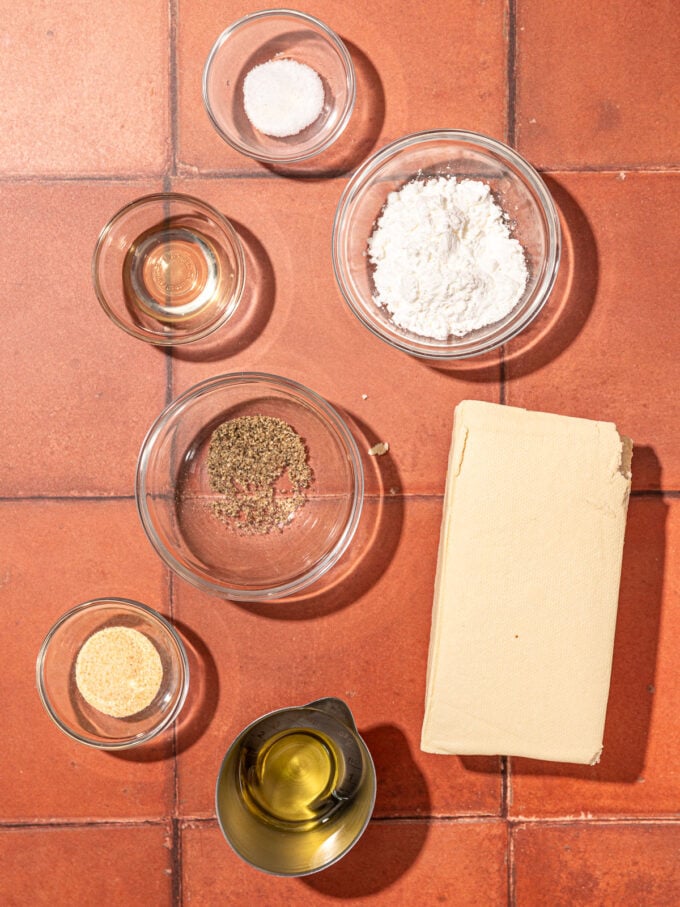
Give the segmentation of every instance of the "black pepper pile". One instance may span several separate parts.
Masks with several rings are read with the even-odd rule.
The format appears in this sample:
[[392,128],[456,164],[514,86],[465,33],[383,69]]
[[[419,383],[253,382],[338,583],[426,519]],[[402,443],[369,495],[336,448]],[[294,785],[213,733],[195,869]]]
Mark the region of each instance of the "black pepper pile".
[[[302,439],[288,423],[279,418],[262,415],[248,415],[224,421],[212,434],[207,455],[207,469],[210,488],[221,497],[212,503],[213,512],[224,522],[244,534],[264,534],[276,529],[282,530],[306,500],[305,492],[312,482],[312,471],[307,462],[307,452]],[[286,472],[287,482],[282,481]]]

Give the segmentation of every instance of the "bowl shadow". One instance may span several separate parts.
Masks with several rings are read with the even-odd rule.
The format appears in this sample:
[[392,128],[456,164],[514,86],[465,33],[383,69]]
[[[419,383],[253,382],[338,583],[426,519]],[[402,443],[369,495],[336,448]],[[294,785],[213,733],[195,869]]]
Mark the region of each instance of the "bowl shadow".
[[276,280],[271,260],[259,239],[242,223],[229,219],[242,242],[246,261],[246,279],[242,298],[233,315],[225,325],[204,339],[182,346],[170,348],[171,355],[179,360],[211,362],[227,358],[247,348],[262,334],[271,316],[276,294]]
[[341,899],[364,898],[379,893],[395,883],[414,863],[424,846],[428,833],[428,822],[419,820],[409,822],[389,808],[399,791],[405,789],[418,789],[423,816],[430,813],[430,799],[425,779],[412,757],[406,737],[400,729],[393,725],[379,725],[361,734],[373,756],[377,778],[377,796],[374,814],[385,814],[371,820],[363,836],[342,860],[325,870],[300,880],[303,884],[326,896]]
[[453,361],[445,363],[434,360],[423,360],[425,364],[435,371],[466,381],[484,383],[500,383],[503,375],[503,361],[502,354],[498,349],[478,356],[472,359]]
[[300,179],[319,180],[343,176],[353,171],[373,150],[382,131],[385,114],[385,91],[378,72],[369,58],[357,45],[342,38],[354,64],[357,87],[357,98],[352,115],[344,131],[329,149],[314,157],[294,164],[279,164],[263,163],[263,167],[280,176]]
[[184,641],[190,668],[190,685],[186,703],[176,722],[175,729],[175,755],[185,752],[193,746],[203,735],[210,725],[217,709],[220,691],[219,673],[209,648],[205,641],[191,628],[182,622],[174,621],[175,626],[181,634]]
[[215,714],[219,699],[219,676],[216,665],[208,647],[198,634],[184,623],[173,620],[173,624],[182,637],[189,664],[189,689],[185,703],[171,730],[163,733],[159,738],[139,747],[111,753],[124,761],[148,763],[169,760],[187,750],[197,742],[209,726]]
[[356,533],[347,550],[330,571],[307,589],[278,603],[266,602],[233,602],[238,606],[260,616],[283,620],[310,620],[341,610],[361,598],[372,588],[389,565],[397,549],[402,530],[404,505],[403,497],[389,491],[400,487],[399,472],[391,455],[371,456],[367,452],[379,439],[368,425],[352,413],[343,410],[343,415],[359,446],[365,478],[365,491],[362,513]]
[[559,273],[554,287],[543,308],[531,324],[517,337],[495,350],[478,357],[444,363],[426,359],[427,364],[441,373],[465,380],[479,382],[499,382],[503,385],[505,380],[529,374],[540,369],[559,356],[571,345],[585,325],[594,304],[598,284],[599,264],[595,238],[586,216],[576,201],[564,187],[552,177],[544,177],[559,212],[562,231],[562,249]]
[[535,372],[563,354],[577,337],[585,325],[594,305],[599,278],[599,260],[595,236],[584,212],[568,190],[552,177],[544,177],[559,212],[562,230],[562,252],[559,272],[553,291],[536,319],[517,337],[503,346],[503,363],[504,377],[510,379]]

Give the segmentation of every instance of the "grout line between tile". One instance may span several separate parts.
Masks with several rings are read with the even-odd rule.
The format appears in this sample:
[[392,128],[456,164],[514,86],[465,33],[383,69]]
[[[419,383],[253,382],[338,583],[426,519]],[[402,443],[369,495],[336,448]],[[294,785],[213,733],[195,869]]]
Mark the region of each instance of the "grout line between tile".
[[424,815],[380,816],[371,818],[371,822],[383,824],[395,824],[418,823],[432,824],[437,822],[449,824],[454,823],[464,824],[481,823],[487,824],[500,821],[502,817],[496,814],[485,813],[481,814],[463,815],[459,816],[433,815],[428,816]]
[[506,868],[507,872],[507,901],[508,907],[516,907],[516,884],[514,827],[512,823],[506,822],[507,834],[507,864]]
[[0,820],[0,830],[31,829],[52,829],[56,830],[99,827],[133,828],[140,827],[162,827],[167,825],[167,816],[157,819],[116,819],[108,818],[85,820],[70,820],[16,821]]
[[508,821],[510,793],[509,794],[510,782],[510,767],[511,765],[509,756],[500,756],[501,776],[501,793],[500,814],[505,823],[506,835],[506,849],[505,853],[507,882],[507,901],[508,907],[513,907],[514,903],[514,887],[513,883],[514,863],[512,844],[512,827]]
[[345,169],[335,170],[313,170],[282,174],[272,170],[251,171],[231,170],[215,170],[203,169],[198,172],[191,170],[183,170],[181,163],[175,176],[184,180],[221,179],[268,180],[286,178],[292,178],[301,182],[308,181],[348,179],[354,171]]
[[170,856],[172,873],[172,902],[175,907],[181,907],[183,902],[182,879],[182,845],[180,821],[176,816],[171,820],[172,828],[172,843]]
[[135,494],[115,495],[108,495],[104,494],[98,495],[81,495],[77,494],[69,495],[37,494],[33,495],[0,496],[0,503],[46,502],[96,502],[119,501],[134,501]]
[[[162,171],[132,172],[128,174],[94,174],[90,173],[68,174],[0,174],[0,185],[80,183],[100,182],[120,184],[161,180],[168,175]],[[588,174],[617,174],[624,170],[627,174],[648,175],[677,175],[680,170],[680,162],[654,165],[644,164],[614,163],[576,166],[569,164],[534,165],[541,174],[573,173]],[[177,165],[177,170],[170,175],[186,181],[208,179],[280,179],[281,175],[274,172],[248,172],[232,170],[202,170],[198,173],[181,169],[181,165]],[[353,171],[339,170],[337,171],[311,171],[294,175],[296,180],[347,180]]]
[[506,372],[505,349],[503,345],[500,349],[499,372],[499,402],[501,405],[505,405],[507,401],[506,386]]
[[[115,501],[135,501],[135,494],[113,495],[102,494],[98,495],[76,494],[71,495],[47,494],[7,495],[0,495],[0,503],[63,502],[93,503]],[[371,501],[406,499],[413,501],[430,501],[443,499],[443,491],[430,491],[432,492],[401,493],[394,495],[388,493],[366,492],[363,499]],[[634,489],[631,493],[631,497],[642,498],[663,498],[676,499],[680,498],[680,490],[670,489]],[[171,385],[168,381],[169,390],[165,390],[168,395],[167,402],[171,400]]]
[[507,0],[507,33],[506,37],[507,43],[507,64],[506,77],[507,83],[506,132],[507,144],[514,148],[516,140],[516,22],[516,0]]
[[[373,817],[370,821],[382,824],[420,824],[449,823],[468,824],[480,823],[489,824],[504,821],[509,828],[514,830],[525,827],[554,826],[562,827],[572,825],[587,826],[600,825],[605,826],[628,825],[661,826],[680,826],[680,816],[628,815],[617,816],[559,817],[514,817],[503,820],[501,816],[488,814],[453,816],[426,816],[422,815]],[[0,820],[0,832],[24,829],[47,830],[59,830],[83,828],[107,828],[167,827],[169,821],[176,823],[178,830],[190,826],[206,826],[215,827],[219,824],[215,816],[167,816],[153,819],[117,819],[113,818],[58,820]]]
[[129,174],[89,174],[85,173],[57,175],[53,174],[42,174],[0,175],[0,184],[46,184],[103,182],[118,183],[147,182],[162,179],[164,171],[155,171],[151,172],[133,172]]
[[[436,823],[449,824],[453,823],[464,824],[482,823],[487,824],[500,822],[500,816],[486,813],[477,815],[453,816],[427,816],[423,815],[401,816],[380,816],[371,818],[370,822],[384,825],[391,824],[397,825],[402,824],[431,824]],[[178,821],[182,827],[190,826],[194,827],[207,826],[213,827],[219,825],[217,818],[213,817],[201,816],[203,817],[179,817]]]
[[622,162],[615,163],[582,165],[564,164],[551,164],[547,166],[537,166],[540,172],[545,173],[553,172],[576,173],[606,173],[617,174],[621,172],[640,174],[674,174],[680,170],[680,163],[673,162],[655,165],[645,164],[634,164]]
[[179,126],[178,113],[178,70],[177,47],[178,11],[178,0],[168,0],[169,32],[169,69],[168,73],[169,83],[169,123],[170,127],[169,144],[169,175],[176,175],[177,171],[178,149],[178,130]]
[[611,816],[601,816],[588,815],[584,816],[518,817],[507,818],[508,824],[514,828],[529,826],[607,825],[611,826],[620,825],[663,825],[680,826],[680,816],[656,816],[652,815],[640,816],[631,815]]
[[173,400],[173,356],[171,350],[165,350],[166,361],[165,382],[165,405],[167,405]]

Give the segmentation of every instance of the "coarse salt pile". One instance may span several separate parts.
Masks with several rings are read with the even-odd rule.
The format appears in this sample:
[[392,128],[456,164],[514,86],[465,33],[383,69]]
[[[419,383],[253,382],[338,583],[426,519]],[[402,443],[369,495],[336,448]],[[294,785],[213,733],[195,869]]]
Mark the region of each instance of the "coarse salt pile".
[[307,65],[290,59],[275,59],[254,67],[245,77],[243,89],[245,112],[252,125],[261,132],[269,136],[281,138],[296,135],[313,123],[321,114],[324,103],[324,89],[322,81],[317,72]]
[[439,177],[431,179],[415,179],[390,194],[368,242],[369,261],[374,265],[374,302],[388,310],[396,324],[420,336],[443,340],[451,336],[459,337],[499,321],[512,311],[523,296],[528,277],[524,249],[511,233],[503,211],[494,200],[489,185],[479,180]]

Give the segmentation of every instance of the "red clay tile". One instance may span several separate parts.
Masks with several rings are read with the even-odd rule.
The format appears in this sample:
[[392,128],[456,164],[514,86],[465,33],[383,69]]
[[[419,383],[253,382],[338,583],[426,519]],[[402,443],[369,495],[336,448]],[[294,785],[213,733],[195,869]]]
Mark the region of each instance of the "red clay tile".
[[680,900],[680,824],[612,824],[571,822],[559,824],[538,823],[518,826],[514,831],[514,882],[516,903],[525,907],[593,907],[598,904],[604,907],[675,907]]
[[170,847],[170,829],[166,826],[103,826],[0,829],[0,902],[9,906],[51,907],[69,904],[89,905],[99,903],[124,904],[128,907],[161,907],[172,904],[172,873]]
[[172,807],[173,783],[170,734],[158,738],[158,743],[117,755],[97,751],[71,741],[52,722],[40,703],[35,682],[35,662],[42,640],[57,618],[75,604],[97,597],[112,595],[136,599],[166,611],[164,570],[143,536],[132,501],[66,502],[32,501],[0,503],[0,571],[5,615],[4,644],[11,657],[6,658],[0,684],[7,726],[13,730],[3,741],[3,770],[0,774],[0,817],[7,822],[31,822],[67,818],[141,818],[167,816]]
[[142,438],[165,401],[166,363],[164,355],[148,344],[131,338],[110,322],[97,302],[90,278],[90,262],[97,235],[109,218],[124,204],[154,188],[154,184],[64,183],[3,185],[0,189],[0,258],[13,266],[1,269],[0,286],[4,300],[3,379],[0,383],[0,409],[3,414],[3,430],[0,436],[0,495],[71,494],[130,494],[133,489],[135,464]]
[[517,79],[516,95],[517,147],[538,166],[553,169],[590,166],[623,167],[677,165],[680,158],[680,119],[677,102],[677,48],[680,41],[680,17],[676,4],[594,4],[581,1],[567,4],[546,4],[540,0],[525,0],[517,5],[516,43]]
[[3,22],[3,52],[0,58],[0,82],[4,86],[0,120],[0,173],[7,175],[135,174],[160,173],[165,165],[169,124],[168,73],[169,20],[165,0],[144,0],[122,16],[118,8],[102,1],[84,5],[75,0],[68,0],[58,6],[3,3],[0,8]]
[[544,763],[521,759],[511,759],[511,814],[519,817],[570,816],[676,816],[680,799],[680,775],[676,766],[676,754],[680,740],[677,717],[680,707],[680,673],[677,660],[677,641],[680,636],[680,568],[675,554],[680,544],[680,500],[654,496],[631,498],[625,546],[611,686],[601,763],[592,767]]
[[[405,24],[403,6],[394,0],[377,7],[356,6],[335,0],[320,0],[306,4],[304,11],[321,19],[340,34],[353,58],[357,75],[357,105],[345,132],[332,149],[298,169],[352,170],[375,149],[407,133],[441,127],[473,129],[504,139],[506,119],[505,4],[498,0],[481,4],[468,0],[455,4],[439,4]],[[233,151],[214,131],[202,104],[201,83],[203,66],[213,44],[222,31],[251,8],[212,1],[198,5],[190,0],[180,0],[178,21],[179,153],[180,171],[264,171],[262,165]]]
[[434,575],[442,500],[393,497],[383,501],[368,499],[364,519],[374,536],[350,576],[326,592],[303,601],[242,606],[213,599],[178,581],[175,590],[175,613],[181,626],[189,626],[209,653],[209,689],[204,706],[197,705],[193,731],[179,735],[179,809],[182,816],[212,816],[214,812],[214,786],[221,761],[232,739],[251,721],[272,709],[303,704],[325,696],[338,696],[347,702],[374,757],[379,782],[375,816],[442,816],[499,815],[501,799],[501,779],[497,760],[467,760],[421,753],[419,748]]
[[503,823],[491,821],[435,822],[431,824],[416,821],[396,822],[371,822],[364,835],[341,861],[320,873],[300,879],[275,878],[253,869],[234,855],[213,823],[184,826],[182,833],[183,892],[188,902],[197,907],[210,907],[214,904],[241,904],[245,901],[270,905],[311,905],[337,903],[344,900],[357,904],[431,904],[449,902],[459,907],[483,904],[487,907],[507,904],[506,831]]
[[668,226],[680,213],[680,177],[676,174],[630,174],[589,173],[585,174],[560,174],[549,182],[566,221],[567,266],[560,315],[545,336],[529,344],[530,334],[513,341],[508,347],[506,402],[517,406],[616,422],[620,431],[634,439],[633,486],[639,489],[680,489],[680,433],[675,390],[680,384],[680,358],[677,354],[678,316],[671,301],[676,295],[675,239]]
[[173,188],[200,196],[213,204],[234,222],[249,249],[249,289],[232,322],[226,325],[205,348],[178,350],[173,355],[174,395],[207,376],[244,369],[269,372],[302,381],[355,419],[359,441],[365,449],[377,441],[388,441],[391,453],[379,463],[383,487],[407,493],[443,493],[455,404],[467,397],[495,401],[499,399],[498,356],[492,355],[482,363],[445,368],[435,367],[397,351],[375,338],[349,312],[333,279],[330,248],[332,219],[343,185],[340,181],[306,182],[287,180],[178,181]]

